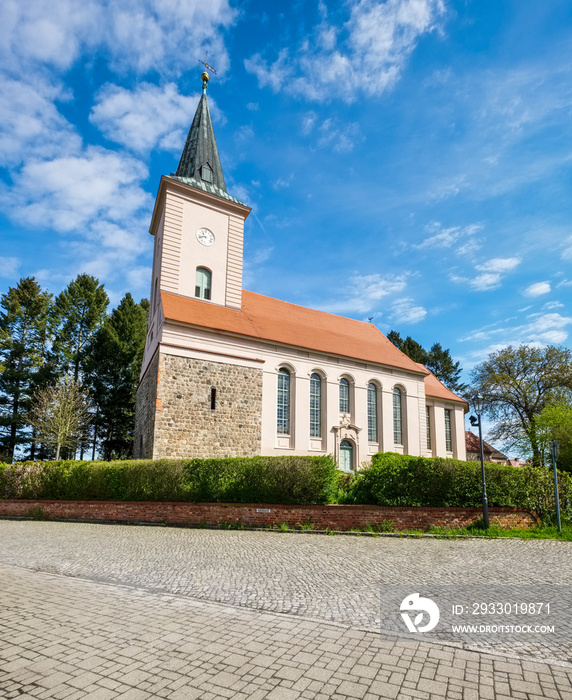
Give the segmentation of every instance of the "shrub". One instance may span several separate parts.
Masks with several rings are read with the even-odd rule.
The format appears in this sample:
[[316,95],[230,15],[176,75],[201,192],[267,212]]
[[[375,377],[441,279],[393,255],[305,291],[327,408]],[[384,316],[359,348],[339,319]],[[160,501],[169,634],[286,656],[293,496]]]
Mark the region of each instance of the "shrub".
[[294,504],[327,503],[334,499],[337,489],[337,467],[330,457],[255,457],[249,458],[175,460],[134,460],[103,462],[71,461],[22,462],[0,468],[0,498],[74,500],[113,500],[257,502]]
[[[344,503],[355,503],[397,506],[482,506],[481,466],[479,462],[400,455],[387,452],[374,455],[371,465],[355,475],[343,499]],[[549,520],[555,508],[552,470],[529,467],[521,468],[486,463],[485,470],[489,506],[507,506],[534,509],[543,520]],[[572,495],[572,480],[567,474],[559,474],[559,485],[561,507],[565,506]]]
[[321,504],[333,502],[337,490],[337,468],[335,462],[329,456],[309,457],[261,457],[248,458],[208,459],[193,459],[185,464],[185,480],[189,490],[188,500],[203,502],[235,502],[244,503]]

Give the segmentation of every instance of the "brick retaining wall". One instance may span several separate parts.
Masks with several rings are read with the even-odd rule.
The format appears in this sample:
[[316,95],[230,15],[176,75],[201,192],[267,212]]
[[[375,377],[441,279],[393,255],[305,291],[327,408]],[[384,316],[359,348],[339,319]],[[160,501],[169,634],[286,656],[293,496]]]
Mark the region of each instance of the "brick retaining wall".
[[[111,521],[160,523],[194,525],[241,524],[247,527],[266,527],[286,523],[293,529],[311,521],[314,530],[348,530],[354,528],[392,523],[395,530],[415,529],[424,531],[431,525],[450,527],[464,527],[481,518],[483,510],[472,507],[386,507],[363,505],[295,505],[162,502],[71,501],[37,500],[0,500],[0,516],[25,516],[41,514],[46,517],[57,519],[79,519],[89,521]],[[520,527],[527,528],[541,523],[534,511],[505,507],[490,507],[489,512],[490,522],[504,527]]]

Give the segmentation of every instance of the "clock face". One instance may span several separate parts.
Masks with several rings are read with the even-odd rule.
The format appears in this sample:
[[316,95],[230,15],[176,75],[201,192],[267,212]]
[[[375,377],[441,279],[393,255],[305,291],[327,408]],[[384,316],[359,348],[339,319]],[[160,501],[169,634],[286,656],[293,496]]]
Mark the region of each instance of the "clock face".
[[197,230],[196,235],[197,239],[201,244],[206,246],[210,246],[214,243],[215,239],[214,235],[209,229],[205,228],[200,228],[202,229]]

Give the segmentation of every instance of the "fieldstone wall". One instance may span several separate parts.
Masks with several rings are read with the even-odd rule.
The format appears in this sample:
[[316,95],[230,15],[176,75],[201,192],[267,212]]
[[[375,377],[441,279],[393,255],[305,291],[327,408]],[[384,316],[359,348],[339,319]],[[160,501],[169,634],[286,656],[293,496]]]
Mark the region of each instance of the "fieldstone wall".
[[153,457],[155,416],[157,393],[157,380],[159,361],[159,352],[156,352],[150,363],[137,391],[134,437],[134,458],[144,459]]
[[[245,367],[159,353],[153,447],[153,458],[180,458],[250,456],[260,454],[261,441],[262,385],[262,369]],[[211,409],[212,389],[216,390],[215,407]]]

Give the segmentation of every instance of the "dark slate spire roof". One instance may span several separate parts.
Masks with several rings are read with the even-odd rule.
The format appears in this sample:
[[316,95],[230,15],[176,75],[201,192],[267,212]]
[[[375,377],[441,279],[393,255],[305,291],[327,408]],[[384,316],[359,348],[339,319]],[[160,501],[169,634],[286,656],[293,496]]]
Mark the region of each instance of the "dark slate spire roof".
[[201,97],[186,141],[175,176],[184,180],[193,180],[193,185],[206,190],[227,194],[224,178],[207,101],[206,90],[208,78],[203,73],[203,93]]

